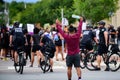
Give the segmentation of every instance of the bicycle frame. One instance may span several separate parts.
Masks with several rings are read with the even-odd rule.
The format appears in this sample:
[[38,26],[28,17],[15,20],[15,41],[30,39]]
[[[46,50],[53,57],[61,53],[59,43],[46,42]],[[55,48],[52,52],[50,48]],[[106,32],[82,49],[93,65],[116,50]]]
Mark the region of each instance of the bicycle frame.
[[[43,71],[43,73],[44,73],[50,70],[50,60],[49,62],[50,58],[49,55],[50,53],[46,51],[45,51],[43,55],[44,55],[44,59],[42,61],[40,58],[40,66]],[[43,62],[44,62],[44,63],[43,64]]]
[[23,73],[23,69],[26,64],[26,61],[24,57],[24,50],[22,48],[24,47],[21,47],[17,49],[18,56],[18,60],[19,60],[17,65],[15,65],[15,69],[18,74],[20,72],[21,75]]

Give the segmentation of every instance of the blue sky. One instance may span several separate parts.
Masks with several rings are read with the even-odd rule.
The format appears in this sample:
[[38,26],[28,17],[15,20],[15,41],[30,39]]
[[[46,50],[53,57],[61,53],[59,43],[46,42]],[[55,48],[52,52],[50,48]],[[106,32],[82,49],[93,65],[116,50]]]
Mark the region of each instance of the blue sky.
[[[21,2],[30,2],[34,3],[38,1],[39,0],[16,0],[13,1]],[[4,0],[5,1],[10,2],[14,0]]]

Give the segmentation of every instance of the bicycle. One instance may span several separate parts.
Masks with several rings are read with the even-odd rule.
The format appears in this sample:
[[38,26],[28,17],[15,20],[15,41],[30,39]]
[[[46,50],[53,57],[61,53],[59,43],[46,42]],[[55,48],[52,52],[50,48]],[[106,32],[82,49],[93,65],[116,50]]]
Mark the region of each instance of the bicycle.
[[[23,69],[26,64],[26,60],[24,56],[25,56],[24,53],[24,47],[22,46],[23,47],[18,47],[17,49],[18,57],[17,62],[18,60],[17,64],[18,65],[14,65],[15,69],[16,72],[22,74],[23,74]],[[14,59],[14,64],[15,64],[15,60]]]
[[[117,44],[110,44],[109,47],[107,54],[103,54],[102,57],[104,62],[109,69],[114,72],[120,69],[120,55],[117,48],[114,47],[117,47]],[[97,54],[92,54],[91,57],[91,65],[95,68],[97,67],[95,66],[96,64],[96,60]],[[94,70],[94,69],[93,68],[93,70]]]
[[87,68],[89,70],[94,70],[94,67],[90,64],[91,62],[91,58],[93,54],[88,52],[88,50],[83,47],[85,46],[81,46],[82,48],[80,50],[80,66],[82,69]]
[[114,72],[120,69],[120,56],[119,49],[117,44],[111,44],[112,47],[110,48],[112,49],[107,52],[110,54],[108,60],[110,70]]
[[51,49],[49,47],[45,46],[45,51],[43,53],[43,59],[40,59],[40,66],[43,72],[44,73],[49,71],[51,66],[50,63],[50,56],[49,58],[50,51]]

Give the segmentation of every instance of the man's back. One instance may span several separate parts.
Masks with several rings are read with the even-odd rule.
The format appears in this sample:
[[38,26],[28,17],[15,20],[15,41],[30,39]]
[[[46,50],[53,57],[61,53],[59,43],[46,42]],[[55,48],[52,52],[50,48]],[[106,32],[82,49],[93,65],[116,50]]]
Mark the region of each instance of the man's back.
[[65,38],[66,44],[67,42],[68,54],[72,55],[75,54],[77,54],[79,51],[79,43],[80,35],[76,35],[78,33],[73,34],[75,35],[69,35],[67,36],[69,37]]
[[93,30],[85,30],[84,29],[83,34],[81,41],[82,43],[91,42],[95,36],[95,34],[91,31]]
[[14,28],[11,33],[11,34],[13,37],[13,45],[22,46],[25,44],[25,39],[22,28]]
[[80,53],[79,52],[79,41],[81,32],[82,22],[81,20],[77,31],[77,32],[73,34],[68,34],[64,33],[62,29],[61,30],[61,26],[57,24],[57,28],[60,33],[64,38],[67,44],[68,55],[72,55]]

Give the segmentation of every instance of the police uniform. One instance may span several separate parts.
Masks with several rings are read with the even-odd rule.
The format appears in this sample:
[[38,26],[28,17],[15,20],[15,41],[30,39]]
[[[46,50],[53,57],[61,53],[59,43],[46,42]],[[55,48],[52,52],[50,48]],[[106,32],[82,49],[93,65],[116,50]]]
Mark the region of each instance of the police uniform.
[[105,40],[104,33],[106,30],[106,28],[102,27],[104,28],[100,28],[99,36],[99,40],[98,51],[98,55],[102,55],[103,53],[107,53],[108,47],[106,45]]
[[13,29],[10,34],[11,35],[13,36],[13,40],[12,45],[13,43],[13,49],[16,51],[18,47],[23,46],[24,46],[25,42],[25,39],[22,28],[17,27]]
[[81,40],[81,45],[80,43],[81,48],[86,48],[88,50],[92,50],[93,48],[92,42],[94,37],[96,37],[95,34],[91,31],[93,30],[84,30],[83,32],[83,36]]

